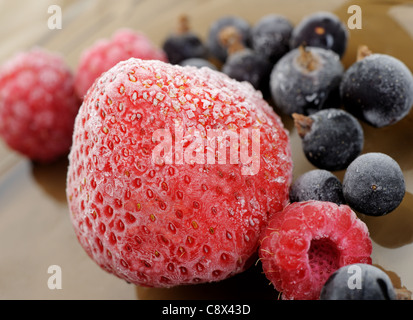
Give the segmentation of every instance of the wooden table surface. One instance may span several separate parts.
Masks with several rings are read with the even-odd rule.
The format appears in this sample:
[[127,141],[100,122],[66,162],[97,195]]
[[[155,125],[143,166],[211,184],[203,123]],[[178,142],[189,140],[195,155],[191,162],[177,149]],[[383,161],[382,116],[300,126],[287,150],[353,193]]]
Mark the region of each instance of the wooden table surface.
[[[105,272],[89,259],[76,240],[71,224],[65,193],[65,185],[67,162],[65,158],[51,165],[36,165],[9,149],[0,139],[0,299],[162,299],[167,298],[180,299],[202,297],[256,297],[261,288],[255,284],[267,283],[257,268],[238,278],[219,284],[169,290],[138,288]],[[177,17],[183,13],[189,14],[192,27],[202,38],[206,37],[210,23],[222,16],[229,14],[241,16],[252,24],[265,14],[274,13],[283,14],[296,25],[304,15],[320,10],[333,11],[346,22],[349,16],[347,9],[353,2],[341,0],[172,0],[36,0],[0,0],[0,59],[1,63],[17,52],[37,45],[63,54],[69,66],[75,70],[81,52],[99,38],[108,37],[118,28],[129,27],[144,32],[160,47],[167,34],[175,27]],[[361,217],[368,224],[374,244],[373,251],[373,262],[391,273],[395,282],[413,290],[413,208],[413,163],[412,130],[413,116],[409,115],[406,119],[390,128],[374,130],[365,126],[366,143],[364,152],[373,151],[385,152],[395,158],[401,166],[405,175],[408,192],[400,208],[390,215],[376,219]],[[373,51],[391,54],[404,61],[413,71],[413,6],[407,1],[398,1],[392,7],[380,1],[359,1],[363,10],[363,30],[351,30],[349,47],[342,64],[348,66],[355,60],[355,48],[362,43],[368,44]],[[296,176],[313,168],[303,157],[300,141],[292,125],[291,120],[284,117],[286,127],[290,129]],[[62,289],[51,290],[47,285],[50,275],[47,268],[57,264],[62,270]],[[48,11],[50,5],[58,5],[62,10],[62,29],[50,30],[47,23],[51,15]],[[273,291],[267,286],[264,297],[273,298]],[[245,281],[246,285],[240,285],[238,281]],[[342,171],[337,174],[342,179]]]

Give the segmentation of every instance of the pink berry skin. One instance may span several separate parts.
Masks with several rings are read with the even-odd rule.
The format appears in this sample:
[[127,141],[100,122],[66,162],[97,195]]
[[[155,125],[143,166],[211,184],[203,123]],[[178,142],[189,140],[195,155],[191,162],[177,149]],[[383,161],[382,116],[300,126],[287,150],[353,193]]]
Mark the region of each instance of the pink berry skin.
[[100,39],[82,52],[75,75],[75,88],[77,93],[82,99],[93,82],[103,73],[121,61],[126,60],[132,57],[147,60],[153,59],[167,62],[167,57],[163,50],[156,47],[146,35],[141,32],[125,28],[117,30],[110,39]]
[[25,52],[20,52],[4,63],[0,70],[0,134],[9,147],[35,162],[47,163],[52,162],[63,156],[68,154],[71,144],[74,121],[81,103],[74,90],[74,78],[72,73],[61,56],[41,48],[37,47]]
[[354,263],[364,263],[371,264],[372,245],[367,227],[347,205],[340,205],[330,202],[314,200],[295,202],[285,207],[283,211],[273,216],[266,229],[261,236],[261,244],[259,250],[259,255],[265,275],[282,295],[282,299],[289,300],[318,300],[323,285],[330,275],[342,266]]
[[[288,202],[288,192],[292,177],[292,163],[288,132],[284,128],[281,120],[263,98],[251,85],[233,80],[221,73],[208,68],[182,67],[154,60],[132,59],[119,63],[101,76],[88,92],[76,120],[67,181],[67,197],[74,229],[81,245],[89,255],[100,267],[133,284],[154,287],[164,287],[220,281],[243,271],[254,262],[260,234],[270,217],[280,211]],[[242,171],[249,166],[244,163],[230,163],[229,159],[224,163],[178,162],[180,158],[176,157],[172,163],[153,161],[152,156],[158,144],[154,135],[159,129],[174,133],[178,123],[188,139],[195,128],[201,131],[220,128],[257,129],[259,133],[259,170],[253,174],[246,174]],[[175,134],[175,147],[179,139]]]

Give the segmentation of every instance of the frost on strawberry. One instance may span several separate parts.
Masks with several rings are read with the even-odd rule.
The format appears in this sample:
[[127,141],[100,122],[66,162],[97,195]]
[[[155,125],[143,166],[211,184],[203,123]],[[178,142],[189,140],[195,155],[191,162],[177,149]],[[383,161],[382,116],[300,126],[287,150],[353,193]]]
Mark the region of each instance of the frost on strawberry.
[[338,205],[331,202],[310,200],[302,202],[296,202],[289,205],[279,214],[275,215],[269,222],[266,230],[261,234],[261,244],[259,250],[259,256],[265,274],[278,292],[282,293],[282,299],[307,300],[315,300],[319,298],[322,287],[330,275],[342,266],[354,263],[371,263],[372,246],[367,227],[347,205]]
[[291,183],[292,165],[288,133],[284,128],[280,119],[262,97],[251,85],[233,80],[221,73],[208,68],[180,67],[154,60],[150,61],[133,58],[119,63],[100,77],[88,92],[76,120],[67,180],[67,194],[73,225],[80,243],[93,260],[106,270],[129,282],[139,285],[165,287],[223,280],[244,270],[250,265],[258,246],[259,235],[273,214],[282,210],[288,201],[288,190]]

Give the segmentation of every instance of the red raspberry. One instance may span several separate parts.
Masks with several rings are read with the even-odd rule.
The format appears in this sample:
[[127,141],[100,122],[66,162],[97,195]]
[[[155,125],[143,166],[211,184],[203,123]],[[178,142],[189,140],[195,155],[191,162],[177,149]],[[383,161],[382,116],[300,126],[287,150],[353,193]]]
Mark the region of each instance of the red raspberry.
[[51,162],[63,155],[68,153],[71,145],[74,122],[80,103],[74,91],[74,80],[71,72],[60,55],[52,53],[40,48],[35,48],[29,51],[19,53],[4,64],[0,70],[0,134],[10,148],[19,152],[32,160],[42,162]]
[[[118,64],[103,75],[88,91],[76,121],[67,180],[67,194],[74,229],[83,248],[102,268],[134,284],[161,287],[223,280],[246,269],[258,247],[259,236],[271,215],[281,210],[288,203],[288,192],[292,174],[292,165],[288,133],[284,128],[280,119],[257,91],[250,84],[237,82],[223,74],[208,68],[181,67],[153,60],[129,59]],[[256,171],[243,160],[230,162],[230,156],[238,155],[238,151],[245,147],[247,141],[242,140],[238,149],[228,149],[227,160],[213,164],[211,160],[220,155],[217,151],[209,153],[211,145],[194,148],[195,140],[205,143],[212,129],[224,129],[240,135],[240,129],[257,130],[258,134],[248,139],[248,144],[255,154],[259,167]],[[175,157],[169,163],[166,157],[152,157],[163,140],[156,136],[160,129],[170,133]],[[214,156],[203,164],[199,160],[190,162],[195,152],[205,160],[205,154]],[[180,151],[181,147],[185,150],[183,163]],[[175,128],[183,128],[183,137]],[[225,139],[219,142],[224,146],[229,141]]]
[[330,275],[340,267],[354,263],[366,263],[371,264],[372,243],[366,226],[347,205],[338,205],[330,202],[312,201],[296,202],[289,205],[280,213],[273,216],[268,225],[266,231],[262,233],[259,254],[265,275],[273,284],[276,290],[282,293],[282,299],[309,300],[318,299],[323,285]]
[[105,71],[109,69],[119,62],[133,57],[148,60],[156,59],[167,62],[166,54],[160,49],[156,48],[147,36],[140,32],[128,29],[121,29],[114,33],[111,39],[100,39],[91,46],[82,52],[77,70],[75,76],[75,85],[76,91],[79,97],[83,98],[89,88],[98,77]]

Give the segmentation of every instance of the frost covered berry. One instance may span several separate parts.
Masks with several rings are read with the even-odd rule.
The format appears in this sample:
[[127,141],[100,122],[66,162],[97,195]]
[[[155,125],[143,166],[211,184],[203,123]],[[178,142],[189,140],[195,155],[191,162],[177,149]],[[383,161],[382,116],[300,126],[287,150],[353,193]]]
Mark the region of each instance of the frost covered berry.
[[395,300],[397,297],[395,289],[388,275],[383,271],[377,267],[369,264],[356,263],[342,267],[333,273],[326,282],[323,287],[320,296],[320,300]]
[[178,29],[176,32],[172,33],[167,37],[163,43],[162,47],[167,56],[169,62],[173,64],[178,64],[187,59],[195,58],[200,59],[204,59],[208,58],[208,51],[206,47],[199,36],[190,29],[188,16],[183,15],[179,17]]
[[405,192],[405,182],[403,173],[398,163],[392,158],[385,154],[377,152],[371,152],[359,156],[349,165],[345,173],[343,181],[343,194],[347,203],[355,210],[366,215],[381,216],[390,213],[398,207],[404,198]]
[[309,116],[293,114],[294,121],[299,135],[301,138],[303,151],[306,157],[312,164],[318,168],[333,171],[344,170],[361,153],[364,145],[364,133],[362,127],[356,118],[349,113],[341,109],[329,108],[317,112]]
[[131,59],[119,63],[101,76],[88,92],[76,120],[67,179],[67,196],[74,228],[81,245],[95,262],[106,270],[131,283],[148,286],[165,287],[223,280],[244,270],[250,265],[258,246],[258,239],[269,218],[281,210],[288,202],[288,191],[292,174],[292,163],[288,134],[281,121],[259,92],[246,82],[240,83],[219,72],[209,68],[183,67],[154,60]]
[[220,62],[224,63],[228,57],[227,50],[221,43],[219,35],[222,30],[228,26],[232,26],[236,28],[241,35],[242,42],[245,46],[249,47],[250,43],[250,31],[251,27],[249,23],[244,19],[238,16],[231,15],[227,15],[220,18],[214,21],[210,26],[208,32],[206,44],[210,54]]
[[333,51],[342,57],[346,51],[348,39],[348,33],[346,25],[334,13],[321,11],[309,15],[303,18],[301,22],[294,28],[291,35],[290,46],[291,48],[295,48],[301,45],[318,47]]
[[37,47],[25,52],[21,52],[4,63],[0,70],[0,134],[9,147],[14,150],[34,161],[44,163],[51,162],[68,153],[70,148],[75,117],[81,104],[74,91],[74,79],[73,74],[60,55]]
[[270,88],[272,97],[276,106],[284,113],[290,115],[296,113],[308,115],[327,107],[333,107],[337,106],[340,98],[339,91],[339,86],[344,69],[337,54],[329,50],[313,47],[300,47],[285,54],[276,64],[272,70],[270,77]]
[[259,250],[259,256],[266,276],[285,300],[317,300],[325,282],[333,272],[346,265],[354,263],[362,263],[371,264],[372,245],[367,227],[347,205],[338,205],[331,202],[310,200],[302,202],[295,202],[289,205],[280,213],[273,215],[261,237],[261,244]]
[[164,51],[156,47],[146,35],[141,32],[125,28],[116,31],[110,39],[100,39],[82,52],[75,75],[75,89],[80,98],[83,98],[89,88],[93,83],[101,74],[109,69],[119,62],[133,57],[145,60],[154,60],[167,61],[167,57]]
[[230,26],[222,29],[219,35],[222,44],[227,50],[228,56],[222,67],[222,72],[234,79],[240,81],[248,81],[256,89],[261,91],[265,97],[269,95],[269,79],[272,67],[272,65],[266,56],[262,55],[261,53],[246,47],[242,43],[241,35],[234,26]]
[[260,19],[251,29],[251,46],[253,50],[262,54],[273,64],[274,64],[285,54],[290,50],[289,43],[293,27],[292,23],[285,17],[277,14],[268,14]]
[[300,202],[310,200],[329,201],[338,204],[344,204],[345,202],[343,195],[342,184],[338,178],[334,174],[329,171],[321,169],[315,169],[306,172],[298,177],[293,183],[290,190],[290,202]]
[[413,105],[413,76],[411,72],[403,62],[396,58],[389,55],[368,52],[364,46],[360,48],[368,54],[360,56],[359,60],[349,67],[344,74],[340,88],[343,106],[348,111],[371,126],[380,128],[394,124],[404,118],[410,111]]

